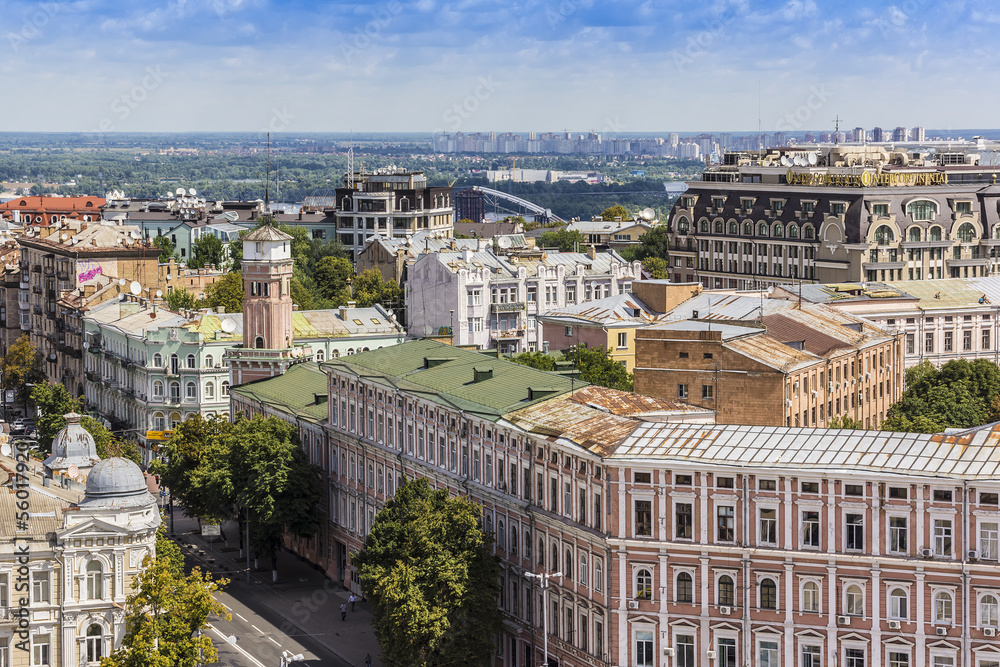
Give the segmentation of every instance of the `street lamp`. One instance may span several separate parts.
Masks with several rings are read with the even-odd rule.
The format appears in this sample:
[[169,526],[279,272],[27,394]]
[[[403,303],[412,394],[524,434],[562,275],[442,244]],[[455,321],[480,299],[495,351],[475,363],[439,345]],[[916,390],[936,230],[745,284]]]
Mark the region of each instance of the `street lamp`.
[[544,667],[549,667],[547,644],[548,631],[547,614],[547,592],[549,579],[552,577],[563,577],[561,572],[541,574],[526,572],[525,576],[538,579],[542,590],[543,639],[543,645]]

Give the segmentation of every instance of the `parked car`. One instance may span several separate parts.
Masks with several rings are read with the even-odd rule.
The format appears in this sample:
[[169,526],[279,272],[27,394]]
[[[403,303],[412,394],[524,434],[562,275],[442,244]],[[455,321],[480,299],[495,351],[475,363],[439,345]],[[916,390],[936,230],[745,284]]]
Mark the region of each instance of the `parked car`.
[[11,429],[12,433],[23,433],[25,429],[25,423],[26,419],[22,418],[17,418],[13,423]]

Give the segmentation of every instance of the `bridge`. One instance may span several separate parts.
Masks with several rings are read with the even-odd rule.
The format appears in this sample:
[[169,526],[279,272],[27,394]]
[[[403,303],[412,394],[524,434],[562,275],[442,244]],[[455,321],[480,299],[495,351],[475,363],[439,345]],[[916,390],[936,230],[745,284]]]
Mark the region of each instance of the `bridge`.
[[566,222],[559,217],[553,214],[550,209],[546,209],[515,195],[497,190],[480,186],[473,186],[469,189],[482,193],[484,197],[484,203],[495,210],[501,210],[513,214],[522,215],[529,212],[538,222]]

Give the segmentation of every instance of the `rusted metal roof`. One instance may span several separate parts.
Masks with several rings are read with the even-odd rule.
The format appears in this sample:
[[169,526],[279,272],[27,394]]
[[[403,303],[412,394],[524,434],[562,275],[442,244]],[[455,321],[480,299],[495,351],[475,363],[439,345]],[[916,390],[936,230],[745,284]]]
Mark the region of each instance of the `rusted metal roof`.
[[600,324],[605,326],[633,324],[638,326],[663,320],[666,316],[654,312],[642,301],[630,293],[623,293],[600,299],[548,310],[538,317],[543,320],[557,320],[561,322],[578,321]]
[[784,343],[793,342],[801,342],[803,347],[807,351],[820,356],[825,356],[833,350],[848,347],[852,347],[852,343],[842,338],[837,338],[804,323],[781,314],[767,315],[763,321],[769,335]]
[[669,412],[703,412],[704,408],[697,407],[686,403],[592,385],[576,391],[570,398],[574,402],[606,410],[612,414],[620,416],[629,416],[643,414]]
[[618,415],[588,406],[564,396],[540,402],[534,405],[506,414],[505,419],[528,432],[544,436],[564,438],[577,444],[600,456],[605,456],[613,452],[616,446],[643,422],[637,419]]

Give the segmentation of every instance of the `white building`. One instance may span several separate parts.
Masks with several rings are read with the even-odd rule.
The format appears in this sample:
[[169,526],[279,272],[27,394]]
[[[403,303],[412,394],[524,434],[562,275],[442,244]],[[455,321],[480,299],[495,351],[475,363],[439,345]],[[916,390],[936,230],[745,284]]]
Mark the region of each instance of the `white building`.
[[409,277],[405,285],[408,331],[415,336],[451,336],[454,345],[473,346],[481,349],[498,348],[501,354],[509,354],[544,349],[537,315],[551,309],[598,299],[632,290],[631,281],[641,279],[641,262],[628,263],[614,252],[596,253],[591,248],[589,253],[558,253],[542,254],[539,260],[497,256],[491,251],[444,251],[419,255],[409,269]]

